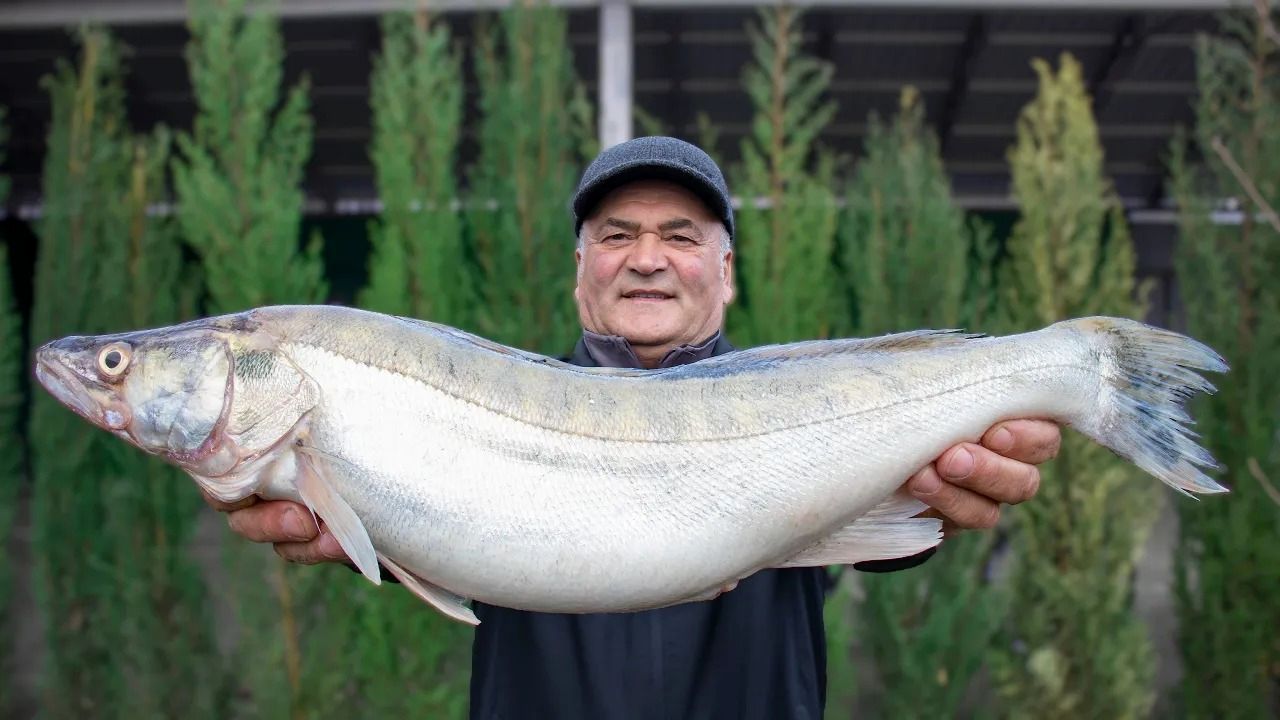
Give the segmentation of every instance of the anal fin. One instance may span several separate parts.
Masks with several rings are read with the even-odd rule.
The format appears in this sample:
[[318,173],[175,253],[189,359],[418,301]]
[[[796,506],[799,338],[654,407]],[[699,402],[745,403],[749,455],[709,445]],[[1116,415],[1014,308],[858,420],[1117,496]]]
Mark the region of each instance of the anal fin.
[[475,626],[480,622],[471,609],[465,605],[466,600],[423,579],[406,570],[385,556],[380,554],[379,558],[384,566],[408,589],[420,598],[450,618]]
[[381,574],[378,566],[377,555],[367,531],[361,519],[336,489],[325,473],[323,464],[316,462],[316,458],[309,452],[300,452],[296,454],[298,469],[295,485],[305,504],[324,521],[345,552],[364,576],[376,585],[381,585]]
[[912,556],[937,546],[943,539],[941,519],[915,517],[929,507],[925,503],[899,491],[854,521],[775,567],[801,567],[835,565],[849,565],[866,561],[897,559]]

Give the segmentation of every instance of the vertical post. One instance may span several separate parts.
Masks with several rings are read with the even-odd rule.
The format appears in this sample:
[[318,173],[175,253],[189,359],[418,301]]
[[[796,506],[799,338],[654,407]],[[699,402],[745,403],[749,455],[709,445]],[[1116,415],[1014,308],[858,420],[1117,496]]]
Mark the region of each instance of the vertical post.
[[628,0],[601,0],[599,16],[599,77],[598,82],[599,110],[599,139],[602,150],[632,138],[632,100],[633,52],[632,11]]

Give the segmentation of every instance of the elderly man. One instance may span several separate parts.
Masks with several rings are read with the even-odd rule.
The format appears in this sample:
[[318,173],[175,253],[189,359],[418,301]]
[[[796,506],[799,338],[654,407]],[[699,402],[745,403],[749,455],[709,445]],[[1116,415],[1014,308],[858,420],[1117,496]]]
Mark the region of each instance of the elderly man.
[[[824,568],[762,570],[715,599],[631,614],[563,615],[533,613],[477,604],[475,611],[481,622],[474,639],[471,712],[473,718],[810,718],[822,717],[826,689],[823,602],[830,583]],[[734,297],[732,206],[721,171],[701,149],[676,139],[659,137],[635,139],[604,151],[585,171],[572,205],[578,234],[576,299],[583,333],[568,361],[585,366],[656,368],[692,362],[734,350],[721,332],[725,310]],[[1036,493],[1039,475],[1035,466],[1056,454],[1060,437],[1056,424],[1017,420],[992,427],[978,444],[959,444],[905,482],[912,493],[944,519],[948,530],[993,527],[1003,504],[1025,501]],[[306,510],[290,503],[273,502],[228,509],[231,528],[252,540],[272,542],[281,557],[303,563],[347,560],[335,539],[315,529]],[[920,556],[854,566],[861,571],[898,571],[923,563],[931,553]]]

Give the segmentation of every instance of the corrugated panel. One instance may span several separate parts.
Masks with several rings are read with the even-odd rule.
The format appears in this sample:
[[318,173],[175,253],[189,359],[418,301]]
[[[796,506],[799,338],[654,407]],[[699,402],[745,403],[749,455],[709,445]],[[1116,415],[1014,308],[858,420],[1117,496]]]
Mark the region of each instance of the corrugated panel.
[[[984,26],[974,25],[975,11],[844,9],[821,7],[805,13],[804,49],[834,63],[836,72],[832,94],[840,109],[824,141],[843,152],[858,153],[869,113],[893,114],[901,86],[910,82],[921,87],[931,121],[941,122],[949,98],[955,102],[947,157],[954,167],[958,195],[999,197],[1007,186],[1003,165],[1017,115],[1036,89],[1029,59],[1072,51],[1092,78],[1116,59],[1102,91],[1099,115],[1108,158],[1120,168],[1117,185],[1132,197],[1143,198],[1159,185],[1160,161],[1175,123],[1189,122],[1194,83],[1193,34],[1215,28],[1212,15],[1204,13],[1124,13],[1100,11],[992,11],[983,13]],[[739,83],[750,52],[744,26],[757,18],[754,9],[638,8],[635,12],[635,104],[660,120],[668,131],[694,139],[697,114],[705,113],[721,125],[721,153],[732,163],[750,117],[750,105]],[[306,180],[311,193],[332,201],[345,194],[371,195],[373,175],[366,156],[369,132],[368,77],[380,37],[376,17],[287,19],[283,24],[288,51],[286,79],[310,76],[316,129],[315,149]],[[38,194],[38,175],[48,117],[47,98],[37,83],[59,57],[71,57],[72,45],[63,31],[0,32],[0,103],[10,107],[13,137],[9,154],[17,202]],[[136,49],[128,81],[131,121],[142,130],[158,122],[187,128],[193,110],[184,59],[185,27],[171,24],[116,28],[121,38]],[[597,67],[596,10],[570,11],[570,39],[578,72],[594,98]],[[971,30],[985,29],[985,40],[977,43],[964,92],[952,91],[956,68],[962,66]],[[470,51],[477,16],[468,12],[446,15],[460,46]],[[1115,45],[1127,18],[1134,18],[1143,44],[1136,49]],[[474,136],[469,133],[463,142],[463,167],[475,156]],[[469,88],[467,121],[474,124],[476,94]]]

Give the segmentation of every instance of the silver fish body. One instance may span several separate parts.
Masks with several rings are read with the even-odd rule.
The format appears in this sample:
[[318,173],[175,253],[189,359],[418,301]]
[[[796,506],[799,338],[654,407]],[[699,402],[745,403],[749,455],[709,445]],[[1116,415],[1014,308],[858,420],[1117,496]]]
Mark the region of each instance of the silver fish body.
[[[661,371],[583,368],[494,344],[448,327],[333,306],[282,306],[128,335],[60,340],[40,350],[37,372],[66,404],[124,438],[183,466],[214,496],[231,501],[251,494],[306,502],[331,526],[362,571],[376,582],[379,561],[432,604],[460,620],[475,622],[462,599],[547,612],[627,612],[711,597],[763,568],[844,563],[914,554],[940,542],[940,521],[915,517],[925,506],[896,492],[908,476],[959,441],[975,441],[991,425],[1007,418],[1042,417],[1068,424],[1183,492],[1224,491],[1199,469],[1213,460],[1184,433],[1182,403],[1191,392],[1213,390],[1193,369],[1226,370],[1221,358],[1191,339],[1128,320],[1091,318],[1059,323],[1034,333],[995,338],[925,330],[877,338],[817,341],[755,348]],[[139,369],[198,357],[209,372],[173,371],[166,391],[128,391],[129,379],[95,401],[67,389],[85,378],[69,357],[101,352],[113,342],[128,347]],[[136,425],[164,426],[163,417],[200,416],[178,433],[170,426],[161,449],[85,408],[107,405]],[[174,386],[201,388],[175,411]],[[226,352],[227,363],[211,361],[211,338]],[[163,339],[170,344],[160,358],[145,350]],[[173,351],[186,337],[199,351]]]

